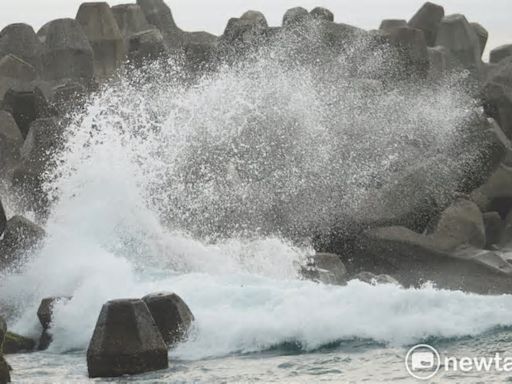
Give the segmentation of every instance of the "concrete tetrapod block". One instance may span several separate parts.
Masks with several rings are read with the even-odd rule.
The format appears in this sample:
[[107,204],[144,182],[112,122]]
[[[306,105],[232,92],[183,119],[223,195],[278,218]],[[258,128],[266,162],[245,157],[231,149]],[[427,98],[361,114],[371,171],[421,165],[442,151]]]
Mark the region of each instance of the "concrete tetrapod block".
[[141,8],[148,22],[155,27],[161,32],[168,49],[173,50],[181,48],[183,44],[183,32],[175,23],[171,10],[163,0],[137,0],[137,3]]
[[422,30],[425,35],[425,39],[429,47],[430,46],[434,46],[436,41],[439,25],[445,14],[443,7],[430,2],[426,2],[411,19],[408,23],[410,27]]
[[151,29],[151,26],[148,22],[140,6],[136,4],[120,4],[112,7],[112,11],[115,17],[120,31],[122,35],[125,40],[134,34]]
[[43,56],[43,77],[48,80],[72,80],[80,82],[89,86],[94,76],[94,70],[93,51],[91,46],[79,23],[75,19],[67,19],[58,19],[50,22],[45,25],[39,30],[38,35],[45,45],[45,52]]
[[440,45],[450,49],[465,69],[475,70],[479,68],[481,61],[481,51],[479,39],[475,31],[464,16],[459,14],[454,14],[443,18],[439,26],[436,41],[436,45]]
[[96,78],[100,80],[110,78],[124,62],[126,55],[124,40],[110,6],[105,2],[92,2],[81,4],[76,17],[89,41],[94,53],[94,60],[95,74]]
[[148,308],[141,299],[123,299],[110,301],[104,304],[100,314],[91,340],[87,352],[87,361],[89,377],[116,377],[128,374],[135,374],[168,368],[168,357],[167,348]]
[[0,58],[8,54],[12,54],[34,67],[38,73],[42,70],[42,58],[44,47],[31,26],[23,23],[17,23],[6,26],[0,33]]
[[194,319],[193,315],[186,303],[176,294],[168,292],[162,292],[145,296],[142,300],[146,303],[166,344],[170,346],[182,340],[186,335]]

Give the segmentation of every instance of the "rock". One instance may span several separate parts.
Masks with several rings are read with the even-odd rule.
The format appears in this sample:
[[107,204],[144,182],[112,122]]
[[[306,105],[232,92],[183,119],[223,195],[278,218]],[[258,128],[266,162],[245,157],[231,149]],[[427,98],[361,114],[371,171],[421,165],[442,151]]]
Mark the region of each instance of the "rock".
[[137,0],[137,3],[141,8],[148,22],[159,30],[162,34],[167,48],[171,50],[175,50],[181,48],[183,44],[183,32],[176,24],[170,9],[163,0]]
[[136,4],[122,4],[111,7],[111,10],[117,22],[120,31],[125,41],[128,41],[131,36],[138,33],[152,29],[152,26],[148,22],[140,6]]
[[394,28],[389,31],[390,39],[393,45],[397,47],[399,51],[401,62],[400,64],[403,69],[402,74],[405,76],[411,76],[423,78],[427,76],[430,67],[429,60],[429,54],[427,49],[427,45],[424,34],[421,30],[413,28],[406,27],[404,28]]
[[19,23],[6,26],[0,33],[0,57],[11,54],[19,58],[33,67],[38,74],[42,70],[42,57],[44,48],[37,36],[32,27],[26,24]]
[[381,22],[379,29],[388,32],[396,28],[404,28],[408,27],[407,21],[402,19],[386,19]]
[[23,136],[10,112],[0,110],[0,171],[4,172],[9,168],[15,165],[20,160],[20,150],[23,143]]
[[94,71],[93,50],[80,24],[75,19],[58,19],[48,23],[38,32],[38,36],[44,41],[45,48],[45,52],[43,56],[43,75],[45,79],[55,81],[77,81],[89,87],[94,77]]
[[111,77],[123,63],[126,55],[123,37],[118,27],[116,19],[109,6],[106,2],[93,2],[89,3],[82,3],[79,9],[76,17],[89,41],[94,53],[94,63],[95,75],[97,79],[105,80]]
[[300,24],[310,19],[310,15],[308,11],[304,8],[300,7],[296,7],[294,8],[288,9],[285,13],[283,17],[282,24],[283,27],[295,25]]
[[38,351],[46,350],[52,342],[52,337],[49,332],[53,319],[53,309],[55,304],[61,302],[69,301],[72,298],[68,297],[50,297],[42,300],[38,309],[37,314],[38,318],[43,329],[38,345]]
[[244,12],[244,14],[239,18],[242,20],[247,21],[254,25],[258,25],[263,28],[267,28],[268,24],[266,18],[262,12],[251,10]]
[[156,60],[162,57],[166,54],[166,47],[163,36],[159,30],[155,29],[145,31],[134,34],[129,38],[128,45],[128,55],[129,61],[133,63],[137,66],[141,66],[148,61]]
[[142,298],[152,315],[166,345],[170,347],[182,341],[186,336],[194,320],[194,316],[185,302],[177,294],[166,292],[162,292],[148,295]]
[[311,16],[316,19],[321,20],[327,21],[334,22],[334,14],[329,10],[325,8],[321,7],[316,7],[310,11]]
[[481,212],[478,206],[473,202],[462,199],[458,199],[448,208],[442,213],[436,229],[436,235],[448,238],[458,246],[468,244],[480,249],[484,248],[486,243],[485,228]]
[[481,50],[479,40],[474,30],[464,16],[459,14],[445,16],[440,23],[435,45],[440,45],[449,48],[454,55],[460,62],[463,67],[472,71],[478,70],[481,63]]
[[492,249],[499,245],[501,241],[505,227],[505,224],[502,219],[498,212],[487,212],[483,214],[483,219],[485,230],[485,234],[486,240],[485,249]]
[[35,341],[29,338],[15,334],[11,332],[7,332],[6,335],[3,347],[3,351],[5,355],[11,354],[26,353],[34,351],[36,345]]
[[45,237],[45,231],[40,227],[28,220],[20,216],[15,216],[7,221],[4,233],[3,238],[0,242],[0,271],[8,268],[15,267],[25,253],[33,249]]
[[394,276],[404,287],[417,287],[427,282],[433,282],[438,288],[468,291],[480,294],[500,294],[512,292],[512,266],[500,255],[495,252],[479,250],[469,246],[457,248],[455,243],[449,238],[436,235],[422,235],[401,227],[388,227],[367,230],[357,239],[354,258],[358,264],[358,269],[369,271],[376,274],[388,274]]
[[392,277],[384,274],[378,275],[368,272],[361,272],[354,276],[354,279],[373,285],[390,284],[396,285],[400,285],[398,281]]
[[2,108],[12,114],[24,138],[28,135],[30,126],[35,119],[48,117],[52,115],[51,109],[42,91],[36,87],[29,91],[18,91],[10,89],[5,95]]
[[58,124],[54,118],[46,118],[42,119],[38,119],[32,122],[21,151],[21,156],[26,166],[30,167],[35,172],[41,174],[47,169],[51,161],[53,154],[62,146],[62,127]]
[[473,29],[478,38],[479,42],[480,52],[480,56],[481,58],[483,54],[488,40],[489,34],[487,30],[480,24],[475,22],[473,22],[469,24]]
[[498,63],[507,58],[512,56],[512,44],[505,44],[507,45],[502,45],[490,51],[490,63]]
[[301,273],[304,278],[325,284],[336,285],[344,285],[347,280],[347,271],[339,255],[326,253],[318,253],[308,259],[307,264],[301,268]]
[[410,27],[422,30],[424,33],[425,39],[428,46],[432,46],[437,45],[436,42],[437,35],[440,24],[444,16],[444,9],[443,7],[430,2],[426,2],[417,12],[411,19],[408,23]]
[[87,351],[87,362],[89,377],[116,377],[128,374],[135,374],[167,368],[168,364],[167,348],[146,304],[142,300],[134,299],[109,301],[103,306]]

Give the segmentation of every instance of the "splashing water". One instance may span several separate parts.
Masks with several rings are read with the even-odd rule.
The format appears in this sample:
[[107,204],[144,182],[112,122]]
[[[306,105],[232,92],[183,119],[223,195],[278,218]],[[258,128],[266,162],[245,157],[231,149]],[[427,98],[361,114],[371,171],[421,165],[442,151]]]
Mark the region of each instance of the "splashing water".
[[194,359],[203,357],[264,350],[286,342],[297,342],[307,351],[334,341],[357,337],[398,344],[408,343],[430,335],[449,337],[476,334],[494,326],[511,324],[511,296],[490,298],[431,289],[406,290],[393,286],[372,287],[355,281],[344,287],[323,286],[297,279],[297,267],[312,251],[307,238],[312,229],[327,229],[341,217],[357,215],[360,203],[411,162],[445,153],[459,137],[461,125],[473,112],[474,103],[455,75],[434,86],[399,81],[392,87],[377,80],[388,57],[382,53],[360,58],[366,44],[363,40],[325,64],[307,64],[287,58],[282,49],[270,46],[233,66],[224,66],[191,83],[180,80],[181,66],[175,62],[155,63],[140,73],[131,73],[97,92],[67,128],[65,149],[56,156],[58,166],[48,173],[47,191],[55,202],[46,226],[48,235],[43,247],[20,272],[1,279],[2,302],[17,307],[16,331],[37,335],[36,307],[43,296],[73,296],[72,300],[55,306],[52,351],[85,350],[102,304],[109,299],[142,296],[152,291],[173,290],[184,298],[198,319],[190,340],[173,351],[178,357]]

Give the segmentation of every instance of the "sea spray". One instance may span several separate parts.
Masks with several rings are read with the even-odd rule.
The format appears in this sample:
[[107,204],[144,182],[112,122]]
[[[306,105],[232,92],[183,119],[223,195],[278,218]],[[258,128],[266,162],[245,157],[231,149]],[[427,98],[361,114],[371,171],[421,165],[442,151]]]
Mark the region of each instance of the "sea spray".
[[[49,170],[45,187],[53,203],[46,226],[48,234],[43,247],[21,271],[1,281],[2,303],[17,309],[15,331],[38,333],[35,311],[42,296],[73,296],[70,301],[55,308],[52,351],[85,350],[102,304],[112,298],[139,297],[157,290],[175,290],[190,306],[198,321],[189,341],[174,351],[179,356],[190,358],[263,350],[285,342],[298,342],[306,351],[340,339],[359,337],[404,344],[431,335],[450,337],[477,333],[496,325],[506,324],[511,315],[506,309],[510,297],[490,298],[433,290],[404,290],[396,286],[373,287],[354,282],[345,287],[323,286],[297,279],[297,267],[311,253],[310,238],[312,231],[326,231],[342,218],[358,216],[366,199],[412,163],[450,154],[449,149],[463,133],[463,124],[474,112],[474,102],[455,74],[430,87],[421,82],[398,81],[394,86],[381,81],[392,60],[382,52],[368,54],[368,42],[359,41],[325,61],[294,59],[294,44],[280,42],[252,53],[238,63],[223,66],[194,80],[184,76],[181,61],[156,62],[138,72],[134,71],[103,87],[67,125],[64,150],[54,155],[56,167]],[[417,322],[418,313],[435,311],[431,322]],[[473,309],[484,306],[496,312],[491,318]]]

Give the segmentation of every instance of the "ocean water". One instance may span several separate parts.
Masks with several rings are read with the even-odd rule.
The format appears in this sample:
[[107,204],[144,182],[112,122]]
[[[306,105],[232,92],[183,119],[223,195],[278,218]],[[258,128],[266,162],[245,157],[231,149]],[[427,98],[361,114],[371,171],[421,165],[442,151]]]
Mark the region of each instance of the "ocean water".
[[[9,356],[15,383],[139,382],[144,383],[348,383],[413,382],[404,365],[405,352],[414,344],[427,342],[456,356],[486,356],[510,351],[512,318],[512,295],[488,297],[436,289],[432,283],[416,290],[390,285],[372,286],[355,280],[344,286],[330,286],[302,280],[297,271],[313,250],[310,233],[326,231],[341,218],[359,214],[374,186],[391,181],[395,174],[419,158],[430,160],[443,153],[449,159],[449,146],[461,138],[463,124],[474,112],[475,103],[461,83],[461,74],[453,74],[437,85],[397,83],[396,88],[383,90],[377,80],[392,53],[365,54],[364,40],[322,65],[289,60],[291,41],[281,46],[268,48],[238,65],[222,68],[191,83],[183,78],[179,61],[157,63],[107,84],[66,121],[64,148],[56,153],[46,175],[45,189],[52,204],[45,227],[48,235],[41,247],[27,254],[23,264],[0,279],[0,303],[10,311],[10,329],[35,338],[42,332],[35,313],[42,297],[71,296],[70,302],[56,304],[51,332],[54,340],[47,352]],[[139,297],[158,291],[174,291],[188,303],[196,319],[187,341],[171,349],[169,370],[113,380],[87,379],[85,353],[102,304],[111,299]],[[442,373],[434,382],[467,383],[507,382],[507,374],[495,373]],[[433,175],[459,174],[441,163]],[[10,196],[8,211],[19,211],[15,196]],[[468,163],[474,155],[468,147]],[[446,193],[454,186],[447,182]]]

